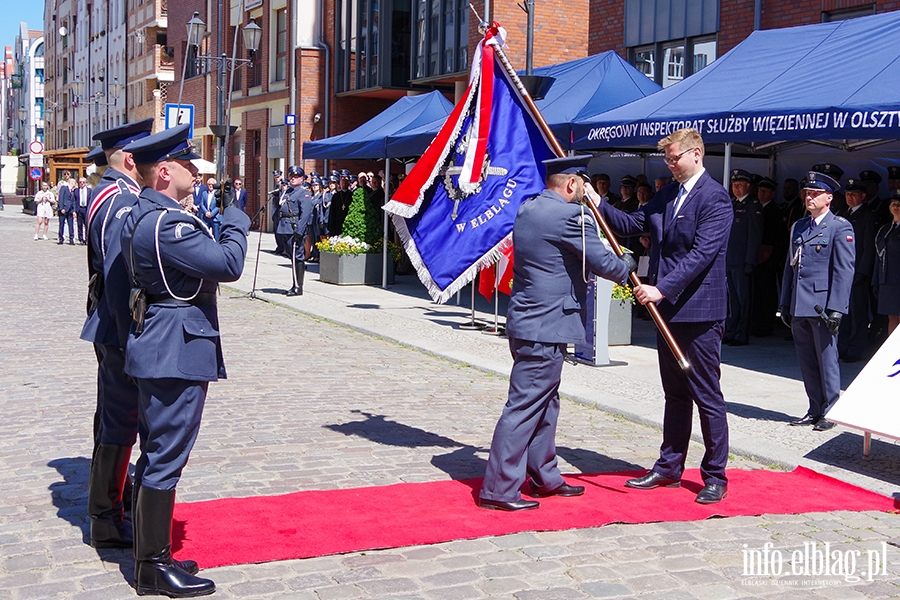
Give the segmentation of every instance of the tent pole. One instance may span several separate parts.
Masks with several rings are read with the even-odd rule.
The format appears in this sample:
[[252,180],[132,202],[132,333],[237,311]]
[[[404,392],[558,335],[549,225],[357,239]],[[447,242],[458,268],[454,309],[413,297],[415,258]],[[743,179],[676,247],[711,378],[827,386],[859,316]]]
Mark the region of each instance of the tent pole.
[[729,183],[731,167],[731,163],[732,143],[725,143],[724,163],[723,170],[723,185],[728,189],[730,188]]
[[[387,212],[383,210],[383,263],[382,288],[387,290],[388,268],[388,232],[389,216]],[[386,195],[385,197],[387,200],[389,190],[390,172],[390,158],[385,158],[385,177],[382,185]]]

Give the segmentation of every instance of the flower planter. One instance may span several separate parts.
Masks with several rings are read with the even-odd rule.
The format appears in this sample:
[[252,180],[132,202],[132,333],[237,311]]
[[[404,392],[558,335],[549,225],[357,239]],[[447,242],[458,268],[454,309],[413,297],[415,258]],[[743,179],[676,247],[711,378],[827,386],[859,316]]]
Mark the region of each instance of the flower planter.
[[608,341],[608,346],[625,345],[630,345],[632,334],[632,313],[633,305],[629,300],[610,299],[610,305],[609,318]]
[[[383,255],[370,253],[360,254],[339,254],[321,251],[319,265],[320,281],[340,285],[377,285],[382,283],[382,275]],[[394,283],[394,260],[388,259],[387,283]]]

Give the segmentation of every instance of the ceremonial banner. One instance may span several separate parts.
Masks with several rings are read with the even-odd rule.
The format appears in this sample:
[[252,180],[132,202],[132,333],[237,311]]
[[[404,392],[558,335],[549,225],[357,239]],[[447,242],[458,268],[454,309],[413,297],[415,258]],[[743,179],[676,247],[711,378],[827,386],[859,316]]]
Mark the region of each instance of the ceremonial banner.
[[466,93],[422,157],[384,208],[389,213],[413,265],[434,300],[442,303],[475,278],[479,270],[493,263],[510,244],[513,223],[522,200],[542,192],[544,171],[542,161],[557,155],[497,57],[493,46],[502,46],[505,32],[494,23],[477,49]]

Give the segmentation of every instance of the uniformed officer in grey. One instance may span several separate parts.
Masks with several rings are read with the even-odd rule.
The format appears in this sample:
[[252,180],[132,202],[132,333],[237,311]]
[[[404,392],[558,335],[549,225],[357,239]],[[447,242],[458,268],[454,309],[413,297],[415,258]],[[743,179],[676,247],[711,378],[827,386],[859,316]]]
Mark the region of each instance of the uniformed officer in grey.
[[782,318],[791,329],[809,404],[807,414],[789,424],[797,426],[812,425],[816,431],[826,431],[834,426],[824,418],[827,411],[838,399],[840,392],[840,369],[838,360],[837,335],[842,318],[848,311],[856,255],[853,226],[845,219],[830,212],[832,198],[841,185],[829,175],[810,171],[801,194],[810,215],[795,222],[792,229],[789,250],[783,274],[781,305]]
[[726,255],[727,282],[729,305],[729,312],[725,324],[723,343],[728,345],[741,346],[748,344],[752,322],[751,315],[752,281],[762,237],[764,221],[762,207],[756,197],[750,194],[751,184],[751,174],[742,169],[734,169],[731,173],[731,187],[734,198],[732,202],[734,214]]
[[[137,437],[138,390],[132,379],[125,374],[125,349],[130,323],[127,306],[128,277],[121,264],[119,236],[121,229],[117,215],[136,201],[139,190],[139,177],[130,154],[122,150],[127,144],[150,135],[154,119],[147,119],[96,133],[92,139],[102,144],[87,155],[108,166],[87,207],[87,245],[89,284],[88,313],[80,338],[93,343],[98,362],[97,391],[97,406],[94,419],[94,447],[88,496],[91,546],[102,548],[131,548],[133,543],[131,522],[125,517],[125,504],[131,505],[131,487],[128,474],[131,451]],[[126,293],[124,303],[120,291],[123,287]]]
[[305,246],[305,238],[314,213],[314,207],[311,195],[303,184],[304,170],[298,166],[290,166],[287,171],[288,181],[290,186],[285,194],[279,200],[278,210],[279,216],[276,236],[281,236],[292,261],[292,287],[284,293],[288,296],[302,295],[306,267],[304,262],[307,258]]
[[132,283],[132,313],[134,318],[126,348],[126,372],[136,380],[139,393],[139,425],[141,456],[136,465],[134,520],[135,587],[139,595],[166,595],[172,597],[192,597],[214,593],[215,585],[211,580],[194,576],[171,559],[171,529],[176,487],[197,437],[209,382],[226,377],[221,347],[216,300],[218,283],[238,280],[244,267],[250,218],[233,204],[228,182],[224,183],[220,201],[223,218],[218,242],[200,219],[182,210],[177,200],[190,194],[196,159],[188,139],[189,125],[182,125],[129,144],[125,149],[133,155],[144,186],[125,223],[122,234],[122,251]]
[[577,203],[584,198],[589,156],[553,159],[546,161],[545,189],[540,195],[525,201],[519,209],[513,230],[514,258],[514,280],[507,316],[507,334],[514,363],[511,371],[508,398],[494,432],[479,503],[482,508],[509,511],[539,508],[539,502],[521,499],[520,488],[530,475],[532,496],[577,496],[584,492],[583,486],[570,486],[563,480],[557,465],[555,433],[560,404],[558,388],[567,344],[583,341],[585,334],[587,280],[592,273],[622,284],[636,265],[634,258],[620,259],[600,240],[591,213]]

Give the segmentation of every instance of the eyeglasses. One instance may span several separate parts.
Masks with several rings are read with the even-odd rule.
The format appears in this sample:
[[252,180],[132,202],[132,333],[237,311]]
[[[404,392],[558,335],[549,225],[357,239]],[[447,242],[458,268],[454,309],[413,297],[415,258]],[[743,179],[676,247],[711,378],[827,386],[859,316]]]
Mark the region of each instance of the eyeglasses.
[[664,158],[664,163],[669,166],[673,166],[677,164],[680,158],[687,153],[692,151],[698,149],[697,147],[693,147],[683,151],[677,155],[671,158]]
[[239,182],[235,182],[233,185],[236,187],[241,187],[242,185],[243,184]]

